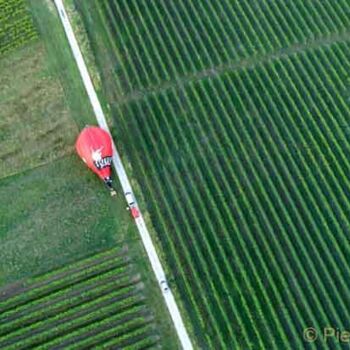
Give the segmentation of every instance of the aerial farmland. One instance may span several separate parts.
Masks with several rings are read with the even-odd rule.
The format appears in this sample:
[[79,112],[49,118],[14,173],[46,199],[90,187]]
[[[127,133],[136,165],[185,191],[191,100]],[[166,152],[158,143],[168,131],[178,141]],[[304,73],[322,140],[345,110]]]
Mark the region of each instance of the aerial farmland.
[[[0,0],[0,247],[0,349],[14,349],[224,349],[347,349],[350,345],[350,17],[349,0],[67,0]],[[95,174],[87,169],[73,148],[80,131],[87,125],[98,125],[108,131],[115,146],[113,177],[116,196],[112,196]]]
[[160,293],[149,266],[135,228],[121,196],[113,199],[93,175],[89,173],[74,151],[74,144],[80,130],[87,124],[95,124],[95,119],[54,5],[48,1],[5,0],[0,2],[0,80],[2,88],[0,94],[0,308],[0,349],[52,349],[57,347],[75,349],[109,348],[138,349],[163,345],[177,350],[177,340],[164,305],[159,303]]

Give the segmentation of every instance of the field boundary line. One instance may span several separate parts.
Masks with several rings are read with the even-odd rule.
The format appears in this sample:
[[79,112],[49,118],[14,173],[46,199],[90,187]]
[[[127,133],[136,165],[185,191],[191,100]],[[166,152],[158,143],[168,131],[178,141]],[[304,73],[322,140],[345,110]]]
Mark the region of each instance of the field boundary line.
[[265,64],[270,61],[287,58],[293,55],[324,47],[336,43],[350,40],[350,29],[342,32],[336,32],[330,35],[311,40],[311,39],[304,43],[295,43],[286,47],[277,49],[271,52],[259,54],[258,56],[253,56],[242,58],[238,60],[230,61],[210,67],[205,68],[199,71],[193,72],[189,72],[181,76],[176,76],[168,81],[164,81],[154,85],[150,85],[128,93],[124,96],[119,98],[111,104],[114,105],[123,105],[132,102],[142,100],[148,96],[162,92],[167,90],[176,88],[181,89],[186,85],[207,79],[214,78],[220,75],[234,71],[240,71],[244,69],[252,68],[256,66]]
[[[144,246],[160,288],[164,299],[173,322],[182,347],[186,350],[191,350],[193,347],[190,339],[184,324],[178,307],[173,294],[167,283],[164,270],[162,266],[149,232],[140,211],[140,216],[135,219],[136,224]],[[99,126],[110,133],[110,131],[105,116],[95,90],[89,73],[77,41],[62,0],[54,0],[60,18],[77,65],[86,90],[95,114]],[[128,192],[133,193],[132,188],[119,154],[113,140],[113,164],[121,184],[124,194]]]

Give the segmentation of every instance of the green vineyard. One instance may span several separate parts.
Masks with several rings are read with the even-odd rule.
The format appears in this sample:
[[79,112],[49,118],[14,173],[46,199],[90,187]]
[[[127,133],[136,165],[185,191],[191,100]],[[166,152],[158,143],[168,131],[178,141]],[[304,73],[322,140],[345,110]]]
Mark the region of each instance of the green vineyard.
[[[82,18],[105,85],[105,94],[112,109],[117,144],[132,166],[132,174],[139,183],[179,298],[197,344],[204,349],[301,349],[310,345],[303,338],[303,330],[309,326],[319,330],[329,326],[344,330],[350,329],[350,247],[349,243],[350,227],[350,146],[348,141],[350,134],[349,78],[350,70],[350,2],[345,0],[267,0],[253,1],[219,0],[168,0],[74,0]],[[313,345],[316,349],[342,348],[337,339],[317,340]]]
[[37,38],[38,36],[33,24],[32,18],[28,12],[27,6],[25,0],[0,0],[0,55],[6,52],[23,45]]
[[154,346],[158,343],[159,339],[152,315],[147,308],[142,291],[143,285],[139,276],[134,274],[132,265],[128,260],[125,252],[120,249],[113,249],[98,254],[38,277],[32,278],[28,281],[8,286],[0,291],[0,349],[26,349],[31,348],[46,349],[63,348],[67,349],[120,348],[132,350],[149,348]]

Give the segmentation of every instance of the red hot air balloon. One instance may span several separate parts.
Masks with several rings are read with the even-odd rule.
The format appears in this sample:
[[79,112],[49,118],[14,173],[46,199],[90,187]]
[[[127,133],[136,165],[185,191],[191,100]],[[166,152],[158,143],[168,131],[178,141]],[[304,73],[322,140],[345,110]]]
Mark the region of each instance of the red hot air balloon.
[[78,154],[90,169],[98,175],[104,182],[111,192],[111,195],[115,195],[116,193],[112,186],[111,173],[111,166],[113,153],[111,137],[108,132],[98,127],[92,126],[86,126],[79,135],[76,142],[76,150]]

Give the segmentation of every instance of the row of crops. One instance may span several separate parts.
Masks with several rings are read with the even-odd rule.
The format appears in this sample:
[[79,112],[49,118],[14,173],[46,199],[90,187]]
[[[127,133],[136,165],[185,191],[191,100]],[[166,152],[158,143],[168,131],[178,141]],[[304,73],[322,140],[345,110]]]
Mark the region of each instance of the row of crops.
[[0,349],[26,349],[35,347],[41,349],[51,349],[62,348],[66,349],[119,348],[132,350],[143,349],[154,346],[158,343],[159,339],[152,316],[146,306],[142,291],[143,287],[139,277],[133,273],[133,269],[124,252],[119,249],[113,249],[101,253],[22,283],[18,283],[0,291]]
[[76,0],[81,11],[94,12],[95,25],[106,26],[106,35],[115,60],[115,77],[122,94],[151,87],[214,67],[219,67],[223,65],[265,55],[272,55],[289,47],[298,47],[300,44],[346,32],[350,26],[349,2],[345,0],[306,1],[302,0],[244,1],[219,0],[215,1],[170,1],[156,0],[128,1],[106,0],[87,2]]
[[25,0],[0,0],[0,55],[13,49],[23,45],[37,38],[38,35],[29,12],[28,13],[27,5]]
[[[101,0],[88,2],[76,0],[96,55],[114,114],[118,146],[124,151],[133,167],[133,175],[139,181],[175,283],[199,344],[205,349],[300,349],[308,346],[303,339],[303,329],[311,326],[319,330],[330,325],[340,329],[349,329],[350,251],[349,247],[350,223],[349,139],[350,2],[345,0],[263,0],[257,1],[205,0]],[[326,343],[319,338],[314,345],[319,349],[342,348],[335,339]]]
[[130,148],[131,162],[149,201],[151,212],[165,249],[172,258],[169,263],[194,321],[207,336],[204,343],[210,348],[247,348],[254,343],[259,348],[280,348],[290,343],[295,348],[303,348],[302,330],[310,324],[320,329],[329,323],[345,329],[350,327],[348,313],[350,306],[348,297],[350,272],[348,237],[350,233],[349,206],[350,183],[348,179],[350,150],[348,141],[350,110],[343,97],[334,90],[337,85],[345,94],[347,73],[342,61],[350,57],[350,45],[337,43],[331,49],[319,50],[248,70],[225,74],[217,78],[191,84],[182,90],[172,89],[117,108],[119,126],[123,120],[124,141]]

